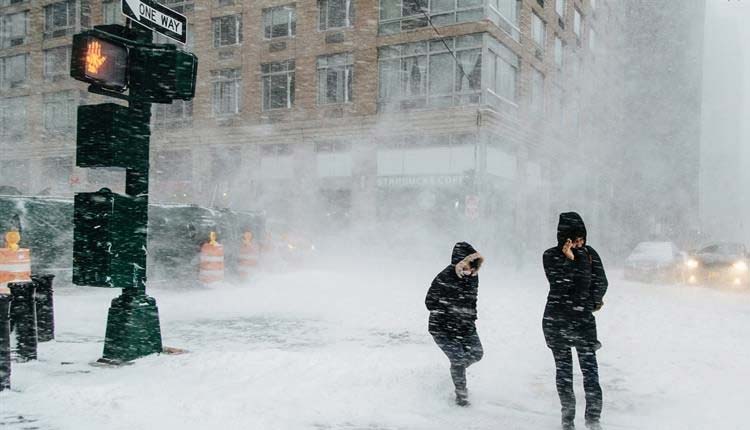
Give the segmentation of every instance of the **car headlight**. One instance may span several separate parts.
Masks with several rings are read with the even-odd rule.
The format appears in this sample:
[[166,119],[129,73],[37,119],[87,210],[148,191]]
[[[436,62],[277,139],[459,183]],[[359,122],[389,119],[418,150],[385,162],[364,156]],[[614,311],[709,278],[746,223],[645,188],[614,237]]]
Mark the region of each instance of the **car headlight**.
[[694,269],[698,267],[699,265],[698,261],[694,259],[688,259],[685,263],[686,266],[690,269]]
[[746,262],[742,261],[737,261],[739,262],[734,263],[732,267],[736,271],[740,272],[744,272],[748,271],[748,266]]

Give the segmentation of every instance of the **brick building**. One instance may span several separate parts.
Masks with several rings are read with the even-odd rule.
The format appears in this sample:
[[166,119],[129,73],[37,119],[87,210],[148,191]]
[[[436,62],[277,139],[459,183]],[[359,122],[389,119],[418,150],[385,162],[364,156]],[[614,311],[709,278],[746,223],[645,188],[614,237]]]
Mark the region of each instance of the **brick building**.
[[[606,57],[607,27],[615,22],[609,1],[599,0],[227,0],[168,1],[164,3],[188,16],[188,48],[200,58],[196,100],[153,108],[151,200],[266,210],[270,217],[335,229],[352,217],[382,221],[412,218],[439,226],[459,224],[466,216],[466,196],[479,196],[478,223],[487,234],[521,238],[534,250],[548,240],[554,212],[567,191],[550,180],[550,167],[571,151],[584,151],[596,128],[580,118],[592,106],[583,99],[597,90],[588,85],[595,72],[606,77],[608,62],[596,59]],[[122,22],[119,3],[95,0],[2,0],[0,7],[0,147],[1,185],[12,185],[29,194],[43,192],[69,196],[75,190],[96,188],[113,180],[113,172],[74,168],[76,105],[101,101],[85,91],[85,85],[68,78],[71,34],[96,24]],[[609,186],[605,181],[593,192],[605,193]]]

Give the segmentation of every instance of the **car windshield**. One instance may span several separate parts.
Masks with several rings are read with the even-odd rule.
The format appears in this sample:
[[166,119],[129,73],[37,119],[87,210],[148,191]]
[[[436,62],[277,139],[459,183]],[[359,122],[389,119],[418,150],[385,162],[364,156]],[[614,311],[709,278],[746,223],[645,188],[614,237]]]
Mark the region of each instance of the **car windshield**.
[[642,242],[636,246],[631,255],[630,259],[671,259],[673,256],[673,245],[669,242]]
[[702,254],[709,254],[732,255],[740,255],[745,253],[745,249],[744,245],[738,244],[728,243],[726,244],[717,244],[708,246],[702,249],[699,253]]

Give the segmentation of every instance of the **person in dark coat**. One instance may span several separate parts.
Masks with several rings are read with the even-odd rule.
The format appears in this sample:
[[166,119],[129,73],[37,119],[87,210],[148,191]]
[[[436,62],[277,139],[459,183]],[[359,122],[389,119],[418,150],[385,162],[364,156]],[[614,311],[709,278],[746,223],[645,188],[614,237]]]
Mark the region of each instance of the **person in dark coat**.
[[454,246],[450,264],[435,277],[425,299],[426,308],[430,311],[428,330],[437,344],[449,359],[451,376],[455,386],[456,403],[461,406],[469,405],[466,381],[466,368],[480,360],[483,355],[483,348],[476,329],[477,310],[476,306],[479,280],[478,271],[484,259],[471,245],[461,241]]
[[556,384],[562,407],[562,429],[574,429],[575,403],[573,380],[572,348],[576,349],[583,377],[586,402],[585,420],[588,428],[598,430],[602,406],[602,392],[599,382],[596,352],[601,346],[597,336],[596,320],[593,314],[603,306],[603,298],[607,290],[608,283],[601,259],[593,247],[586,245],[586,227],[580,215],[574,212],[560,213],[557,237],[558,245],[545,251],[543,255],[543,265],[550,287],[542,323],[546,344],[552,351],[556,365]]

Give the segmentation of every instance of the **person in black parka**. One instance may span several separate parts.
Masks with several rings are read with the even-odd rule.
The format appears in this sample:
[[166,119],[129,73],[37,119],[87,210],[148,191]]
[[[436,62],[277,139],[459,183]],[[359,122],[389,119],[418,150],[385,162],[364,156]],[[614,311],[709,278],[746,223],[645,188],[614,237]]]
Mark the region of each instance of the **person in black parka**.
[[461,406],[468,406],[468,393],[466,385],[466,368],[482,359],[483,351],[481,342],[476,331],[478,279],[478,271],[484,259],[471,245],[461,241],[454,246],[450,264],[435,277],[427,294],[425,304],[430,313],[428,329],[437,344],[447,356],[451,364],[450,371],[455,387],[456,403]]
[[586,228],[581,216],[574,212],[560,214],[557,236],[558,245],[545,251],[543,255],[543,265],[550,287],[542,323],[546,344],[552,351],[556,365],[556,384],[562,407],[562,425],[565,430],[574,429],[575,399],[573,388],[572,348],[576,348],[579,362],[583,376],[586,401],[585,419],[587,427],[598,430],[602,406],[602,392],[599,382],[596,352],[601,346],[597,336],[596,322],[593,313],[603,307],[603,298],[607,290],[608,283],[601,259],[595,249],[586,244]]

